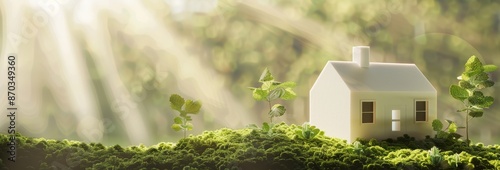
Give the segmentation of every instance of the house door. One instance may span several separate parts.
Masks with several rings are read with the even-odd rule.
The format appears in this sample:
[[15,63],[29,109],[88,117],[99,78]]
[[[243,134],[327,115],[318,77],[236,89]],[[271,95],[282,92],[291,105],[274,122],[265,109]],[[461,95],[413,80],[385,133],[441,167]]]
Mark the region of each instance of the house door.
[[388,126],[384,126],[386,127],[390,127],[388,129],[393,135],[397,135],[398,136],[403,135],[406,131],[406,123],[408,123],[406,118],[405,107],[403,106],[390,106],[386,111],[387,119],[385,120],[389,120],[388,122]]

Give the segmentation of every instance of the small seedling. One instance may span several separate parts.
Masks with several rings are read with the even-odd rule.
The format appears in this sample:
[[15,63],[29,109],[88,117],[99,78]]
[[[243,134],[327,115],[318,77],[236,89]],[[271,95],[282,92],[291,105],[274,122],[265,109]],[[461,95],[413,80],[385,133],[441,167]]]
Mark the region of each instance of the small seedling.
[[325,132],[320,131],[320,129],[319,129],[314,126],[309,125],[309,123],[305,122],[302,126],[302,127],[295,130],[295,134],[300,138],[308,140],[315,138],[317,135],[321,135]]
[[[448,138],[453,139],[457,139],[461,137],[461,135],[457,133],[456,132],[459,127],[456,124],[456,123],[450,120],[446,120],[446,121],[448,124],[448,125],[443,131],[443,124],[440,120],[436,119],[432,122],[432,125],[433,129],[436,133],[436,137],[439,138],[446,139]],[[465,127],[461,127],[459,128],[463,128]]]
[[265,121],[260,129],[256,124],[251,124],[247,126],[247,127],[251,129],[260,130],[260,131],[266,133],[264,134],[272,135],[273,133],[272,129],[274,125],[275,124],[270,124],[266,122]]
[[455,153],[452,157],[451,162],[450,160],[450,165],[456,168],[458,168],[460,161],[461,161],[460,158],[459,154]]
[[466,112],[465,118],[466,140],[470,145],[469,134],[469,121],[470,119],[482,117],[484,109],[490,107],[493,103],[495,99],[491,96],[485,96],[480,90],[485,88],[492,87],[495,83],[489,79],[489,72],[494,72],[498,67],[494,65],[483,65],[480,61],[476,56],[471,56],[468,60],[465,65],[465,70],[457,79],[459,80],[458,85],[450,85],[449,91],[452,97],[462,102],[465,107],[457,112]]
[[429,160],[432,162],[430,163],[436,166],[441,164],[440,163],[443,161],[443,156],[441,155],[440,150],[436,147],[435,146],[431,148],[428,152],[429,156]]
[[202,105],[201,102],[197,101],[189,100],[185,100],[184,98],[177,94],[172,94],[170,97],[170,106],[173,110],[177,110],[180,114],[174,118],[174,123],[171,127],[173,130],[178,131],[182,130],[184,133],[184,139],[186,136],[186,131],[191,130],[192,130],[193,126],[190,122],[193,119],[187,114],[197,114],[200,110]]
[[358,141],[354,141],[353,144],[353,149],[352,149],[354,153],[358,154],[359,155],[363,153],[364,153],[364,149],[363,151],[364,145],[362,144]]
[[291,89],[296,86],[296,82],[284,82],[282,83],[274,80],[274,78],[268,69],[266,68],[262,74],[259,80],[262,84],[260,88],[250,87],[253,92],[253,98],[258,101],[265,100],[269,103],[269,112],[268,112],[270,119],[271,125],[273,122],[273,118],[281,116],[286,112],[286,108],[280,104],[276,104],[272,105],[271,102],[272,101],[279,98],[285,100],[290,100],[296,98],[296,93]]

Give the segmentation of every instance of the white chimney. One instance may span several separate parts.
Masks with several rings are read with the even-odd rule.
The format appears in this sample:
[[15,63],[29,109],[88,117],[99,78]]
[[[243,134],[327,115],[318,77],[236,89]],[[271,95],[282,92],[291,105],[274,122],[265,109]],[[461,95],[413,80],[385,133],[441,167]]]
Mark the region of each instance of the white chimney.
[[358,63],[359,66],[365,68],[369,67],[370,59],[370,47],[368,46],[354,46],[352,49],[352,61]]

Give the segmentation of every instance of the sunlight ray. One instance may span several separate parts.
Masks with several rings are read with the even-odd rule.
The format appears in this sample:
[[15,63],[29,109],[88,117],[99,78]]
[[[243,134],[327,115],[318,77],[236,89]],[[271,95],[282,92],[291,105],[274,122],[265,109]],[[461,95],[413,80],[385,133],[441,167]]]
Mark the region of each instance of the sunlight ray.
[[[111,41],[106,22],[107,19],[94,12],[96,8],[101,8],[103,7],[97,4],[101,1],[87,1],[84,3],[92,3],[92,5],[86,5],[87,8],[82,8],[77,11],[75,16],[79,21],[82,26],[86,30],[81,30],[81,32],[84,36],[89,49],[98,69],[102,74],[102,80],[108,94],[113,101],[110,101],[111,107],[115,109],[116,116],[122,121],[127,135],[131,144],[150,143],[150,134],[143,118],[136,102],[132,100],[130,92],[126,88],[118,73],[117,65],[114,59],[115,55],[112,50]],[[90,13],[95,13],[89,19],[81,18],[80,14],[85,15]],[[115,3],[113,7],[115,10],[123,8]]]
[[[241,127],[250,123],[256,123],[253,117],[249,115],[235,97],[228,91],[224,85],[222,77],[212,69],[202,63],[200,59],[187,53],[184,42],[167,27],[166,27],[162,21],[148,11],[141,3],[134,1],[126,1],[126,8],[135,15],[130,20],[128,25],[122,29],[135,33],[134,40],[144,43],[144,46],[148,46],[158,50],[165,51],[170,54],[158,58],[158,62],[153,58],[151,60],[166,68],[175,75],[178,75],[178,86],[182,93],[207,102],[207,105],[204,105],[204,111],[218,116],[218,124],[226,125],[229,127]],[[144,35],[148,35],[148,39],[144,39]]]
[[[19,117],[18,123],[31,133],[42,133],[47,128],[48,122],[42,115],[41,106],[41,92],[43,86],[34,86],[34,84],[42,84],[38,70],[40,65],[34,65],[35,49],[32,28],[28,29],[28,24],[26,18],[27,11],[31,10],[30,8],[21,2],[15,1],[1,1],[0,9],[2,12],[2,27],[3,32],[2,41],[1,59],[4,61],[4,57],[11,53],[17,53],[17,74],[20,75],[16,77],[18,83],[16,84],[17,88],[16,92],[17,98],[17,106],[20,108],[19,113],[26,116]],[[7,119],[1,119],[0,125],[5,127]],[[1,68],[6,68],[8,62],[1,62],[0,63]],[[0,100],[2,104],[7,104],[6,98],[1,98]],[[6,89],[6,84],[1,82],[0,87],[2,89]],[[6,70],[2,69],[0,72],[4,76]]]
[[74,36],[70,31],[65,14],[62,12],[52,16],[52,22],[47,26],[51,31],[51,36],[46,39],[42,39],[46,41],[46,42],[41,41],[42,44],[50,44],[48,49],[45,54],[52,57],[50,58],[61,62],[60,68],[65,71],[59,72],[63,75],[61,81],[67,89],[67,99],[71,101],[71,112],[77,117],[77,134],[82,138],[88,141],[96,142],[101,140],[103,136],[103,127],[99,109],[97,108],[95,92],[91,84],[90,77],[85,67],[85,61],[80,52],[81,50],[75,43]]

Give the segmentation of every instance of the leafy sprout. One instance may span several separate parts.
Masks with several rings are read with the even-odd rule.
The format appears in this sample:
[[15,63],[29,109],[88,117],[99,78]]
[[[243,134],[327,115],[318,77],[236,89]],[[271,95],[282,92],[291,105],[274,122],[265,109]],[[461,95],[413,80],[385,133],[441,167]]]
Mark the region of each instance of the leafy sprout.
[[194,129],[192,123],[189,122],[193,120],[189,114],[197,114],[200,110],[202,105],[201,102],[197,101],[189,100],[185,100],[184,98],[177,94],[172,94],[170,97],[170,107],[174,110],[179,111],[179,116],[174,117],[174,123],[171,127],[172,129],[176,131],[181,131],[181,129],[184,133],[184,139],[186,136],[186,131]]
[[273,118],[281,116],[285,114],[286,110],[284,106],[280,104],[276,104],[272,105],[272,101],[277,99],[290,100],[295,98],[296,94],[292,88],[296,86],[296,82],[280,82],[276,81],[270,71],[266,68],[261,75],[258,82],[262,83],[261,87],[249,87],[252,91],[252,95],[255,100],[260,101],[264,100],[268,102],[269,108],[268,116],[269,114],[271,125],[273,122]]
[[309,123],[305,122],[301,127],[296,129],[295,132],[295,133],[299,138],[303,139],[310,140],[314,138],[318,135],[323,135],[324,133],[324,132],[314,126],[311,126]]
[[464,106],[461,110],[458,110],[458,112],[466,112],[465,118],[466,137],[467,142],[470,143],[468,134],[469,121],[470,119],[482,117],[485,109],[490,107],[494,101],[494,97],[484,95],[480,90],[490,87],[494,85],[493,81],[489,79],[489,73],[495,71],[498,67],[494,65],[483,65],[479,59],[475,56],[471,56],[468,60],[465,65],[465,70],[457,79],[459,80],[458,85],[450,85],[449,92],[452,97],[462,102]]
[[440,150],[436,147],[435,146],[433,147],[428,151],[429,157],[430,162],[434,165],[436,166],[440,164],[443,160],[443,156],[441,155]]
[[[443,131],[443,124],[440,120],[436,119],[432,122],[432,125],[433,129],[436,133],[436,137],[438,138],[447,139],[457,139],[461,137],[461,135],[455,132],[457,131],[459,127],[456,124],[456,123],[450,120],[446,120],[446,121],[448,124],[448,125]],[[465,127],[461,127],[459,128],[463,128]]]
[[363,153],[364,153],[364,149],[363,151],[364,146],[365,145],[361,144],[362,143],[358,141],[354,141],[352,145],[353,146],[352,149],[353,152],[359,155]]
[[450,165],[453,167],[458,168],[459,165],[461,160],[459,154],[455,153],[451,158],[452,158],[450,162]]

